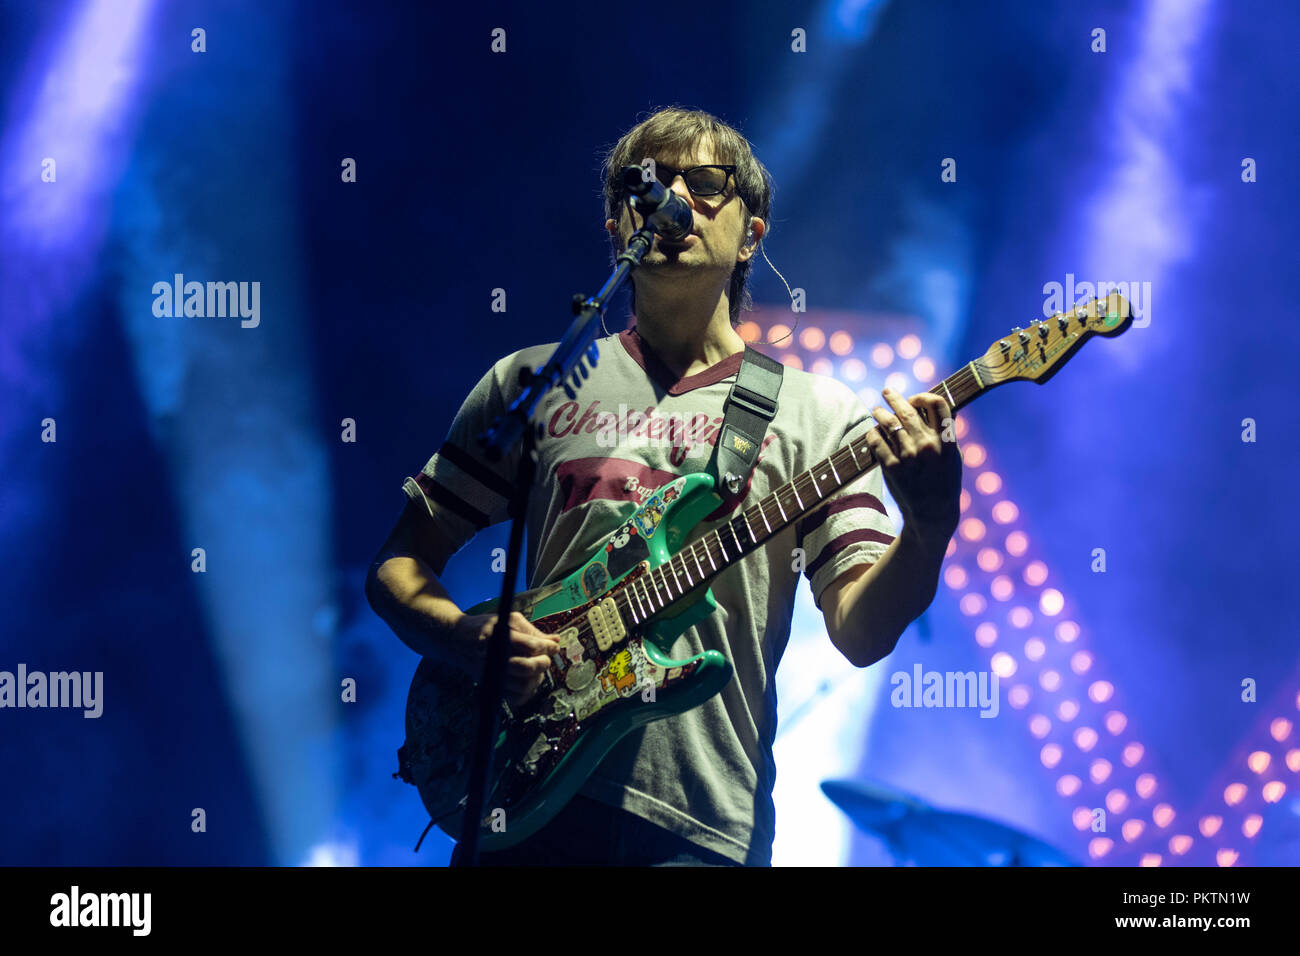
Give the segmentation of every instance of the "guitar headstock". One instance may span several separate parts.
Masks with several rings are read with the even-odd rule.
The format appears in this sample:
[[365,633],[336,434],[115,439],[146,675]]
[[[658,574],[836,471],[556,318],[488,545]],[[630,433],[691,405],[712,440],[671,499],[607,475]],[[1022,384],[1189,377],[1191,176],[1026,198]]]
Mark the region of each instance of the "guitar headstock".
[[1021,380],[1034,381],[1041,384],[1050,379],[1084,342],[1095,335],[1114,336],[1123,332],[1131,325],[1133,317],[1129,303],[1121,294],[1113,292],[1104,298],[1097,298],[1077,306],[1068,313],[1061,313],[1033,323],[1026,329],[1015,328],[1008,334],[990,345],[981,363],[981,369],[993,375],[994,381],[989,385]]

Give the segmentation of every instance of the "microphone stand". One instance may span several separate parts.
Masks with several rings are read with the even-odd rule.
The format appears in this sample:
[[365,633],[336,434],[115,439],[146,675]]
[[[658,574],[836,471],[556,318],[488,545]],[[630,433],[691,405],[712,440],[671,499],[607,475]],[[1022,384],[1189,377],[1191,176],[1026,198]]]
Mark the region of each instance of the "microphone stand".
[[597,336],[606,301],[622,287],[652,245],[655,231],[638,196],[632,200],[643,214],[643,226],[632,234],[627,247],[616,259],[615,269],[595,296],[573,295],[571,306],[575,319],[548,361],[539,370],[521,369],[520,378],[525,390],[478,440],[491,460],[498,460],[520,440],[524,445],[509,507],[512,525],[496,622],[489,641],[479,691],[477,724],[460,841],[466,865],[478,866],[479,836],[501,711],[511,716],[504,694],[505,669],[509,656],[509,619],[513,606],[527,510],[536,464],[535,442],[540,438],[542,425],[530,426],[532,416],[541,398],[561,383],[570,400],[590,372],[583,358],[595,365],[598,358]]

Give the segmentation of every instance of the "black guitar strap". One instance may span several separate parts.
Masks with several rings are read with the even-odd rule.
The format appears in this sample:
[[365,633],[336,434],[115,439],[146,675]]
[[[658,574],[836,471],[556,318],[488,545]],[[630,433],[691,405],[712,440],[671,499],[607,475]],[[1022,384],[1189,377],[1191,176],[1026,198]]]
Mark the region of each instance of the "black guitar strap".
[[719,493],[739,494],[746,485],[756,463],[759,450],[769,424],[776,415],[784,365],[746,345],[740,368],[725,405],[723,422],[707,470],[714,478]]

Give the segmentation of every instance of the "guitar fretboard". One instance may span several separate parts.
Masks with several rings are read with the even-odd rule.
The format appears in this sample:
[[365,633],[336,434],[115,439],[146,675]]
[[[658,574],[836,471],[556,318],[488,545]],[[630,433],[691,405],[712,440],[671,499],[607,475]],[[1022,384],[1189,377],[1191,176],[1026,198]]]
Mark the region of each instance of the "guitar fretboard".
[[[694,589],[706,585],[731,564],[749,554],[787,527],[822,504],[827,498],[878,464],[865,434],[803,472],[733,518],[682,548],[669,561],[629,582],[620,595],[620,607],[636,623],[646,620]],[[928,390],[946,399],[953,414],[991,386],[991,377],[977,359]]]

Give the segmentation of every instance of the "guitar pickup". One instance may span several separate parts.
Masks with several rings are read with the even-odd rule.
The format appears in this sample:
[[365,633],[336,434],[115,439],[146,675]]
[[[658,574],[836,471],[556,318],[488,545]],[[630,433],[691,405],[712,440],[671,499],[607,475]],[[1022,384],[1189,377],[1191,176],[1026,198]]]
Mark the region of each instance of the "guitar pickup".
[[592,607],[587,616],[598,650],[605,651],[625,638],[627,633],[613,597],[611,595]]

